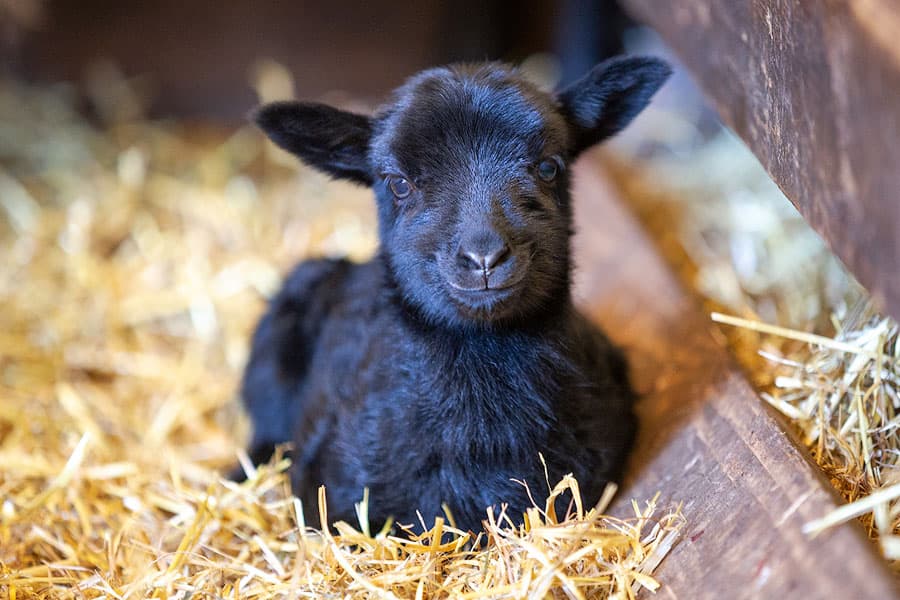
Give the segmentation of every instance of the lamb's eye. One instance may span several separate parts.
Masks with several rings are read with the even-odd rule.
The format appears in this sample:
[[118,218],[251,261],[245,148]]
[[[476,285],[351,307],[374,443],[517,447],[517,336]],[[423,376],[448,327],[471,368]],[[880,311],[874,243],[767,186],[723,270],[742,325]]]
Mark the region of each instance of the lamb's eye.
[[559,172],[559,165],[558,161],[552,158],[541,160],[537,167],[537,175],[544,182],[549,183],[555,180]]
[[391,191],[397,199],[405,199],[413,192],[413,186],[406,178],[399,176],[388,176],[388,185]]

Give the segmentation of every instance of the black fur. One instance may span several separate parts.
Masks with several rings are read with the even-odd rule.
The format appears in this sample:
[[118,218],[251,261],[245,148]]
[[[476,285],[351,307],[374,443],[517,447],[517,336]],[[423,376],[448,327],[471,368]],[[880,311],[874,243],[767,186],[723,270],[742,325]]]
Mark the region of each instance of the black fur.
[[555,96],[539,91],[506,66],[491,64],[432,69],[411,78],[373,118],[363,117],[316,104],[280,103],[261,108],[255,120],[275,142],[326,173],[374,186],[382,245],[376,258],[363,265],[321,260],[301,263],[289,277],[258,327],[243,385],[243,398],[255,424],[250,453],[255,461],[265,460],[277,443],[294,442],[292,483],[307,508],[316,505],[316,487],[326,484],[331,518],[355,521],[354,505],[368,486],[373,526],[392,516],[402,523],[417,523],[416,509],[430,522],[447,502],[460,527],[478,530],[487,506],[508,502],[515,517],[531,504],[518,480],[525,481],[538,500],[547,494],[539,452],[545,457],[551,483],[570,471],[581,481],[586,502],[595,502],[607,481],[618,478],[634,435],[633,396],[620,352],[573,308],[569,290],[571,211],[566,167],[582,150],[623,128],[646,104],[670,73],[664,62],[647,58],[627,58],[604,62],[582,80]]

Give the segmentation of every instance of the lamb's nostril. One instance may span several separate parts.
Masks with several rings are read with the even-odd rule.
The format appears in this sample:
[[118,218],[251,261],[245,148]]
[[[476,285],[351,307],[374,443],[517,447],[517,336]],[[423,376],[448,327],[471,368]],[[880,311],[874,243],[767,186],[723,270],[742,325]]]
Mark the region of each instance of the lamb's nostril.
[[501,246],[486,253],[482,251],[472,251],[462,250],[460,254],[466,261],[468,268],[475,270],[486,270],[491,269],[503,262],[510,255],[510,249],[505,243]]
[[510,254],[510,250],[508,246],[504,244],[502,247],[484,257],[484,261],[483,263],[486,269],[490,269],[493,268],[506,260]]

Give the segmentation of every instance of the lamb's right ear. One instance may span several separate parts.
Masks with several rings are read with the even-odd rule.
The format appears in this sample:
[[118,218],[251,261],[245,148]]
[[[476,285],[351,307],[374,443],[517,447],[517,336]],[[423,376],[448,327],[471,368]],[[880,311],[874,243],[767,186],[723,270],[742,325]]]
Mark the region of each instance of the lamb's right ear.
[[372,130],[371,122],[368,117],[340,110],[324,104],[287,101],[264,105],[254,112],[252,119],[278,146],[294,154],[307,164],[337,178],[346,179],[366,185],[373,184],[367,157]]

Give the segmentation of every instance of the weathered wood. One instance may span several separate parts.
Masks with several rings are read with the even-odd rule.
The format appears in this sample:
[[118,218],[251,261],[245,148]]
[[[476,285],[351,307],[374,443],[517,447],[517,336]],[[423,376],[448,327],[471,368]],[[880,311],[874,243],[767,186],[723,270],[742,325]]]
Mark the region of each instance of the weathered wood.
[[640,19],[658,30],[690,69],[727,124],[745,140],[788,197],[886,311],[900,319],[900,123],[900,4],[890,0],[823,1],[769,0],[668,0],[624,0],[624,4]]
[[694,299],[685,293],[634,219],[617,200],[595,159],[587,158],[575,168],[576,223],[580,232],[576,237],[577,293],[581,303],[629,353],[635,384],[643,395],[639,408],[642,429],[626,482],[613,509],[628,515],[630,498],[649,498],[660,490],[663,502],[683,501],[687,525],[683,537],[656,572],[666,586],[660,597],[688,599],[717,598],[899,598],[895,580],[857,522],[848,523],[811,540],[800,531],[804,523],[832,511],[839,501],[821,472],[789,438],[776,417],[755,394],[731,360],[725,347],[714,338],[712,324]]

